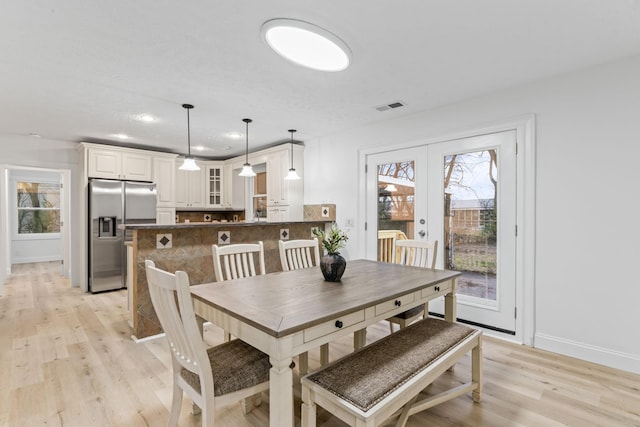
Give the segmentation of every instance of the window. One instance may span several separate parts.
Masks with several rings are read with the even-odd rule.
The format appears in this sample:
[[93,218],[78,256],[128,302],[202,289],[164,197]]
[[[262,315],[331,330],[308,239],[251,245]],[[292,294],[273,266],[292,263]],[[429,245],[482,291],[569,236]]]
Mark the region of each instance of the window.
[[17,200],[17,226],[18,235],[49,234],[56,233],[60,233],[60,183],[34,182],[30,182],[18,181],[16,186]]

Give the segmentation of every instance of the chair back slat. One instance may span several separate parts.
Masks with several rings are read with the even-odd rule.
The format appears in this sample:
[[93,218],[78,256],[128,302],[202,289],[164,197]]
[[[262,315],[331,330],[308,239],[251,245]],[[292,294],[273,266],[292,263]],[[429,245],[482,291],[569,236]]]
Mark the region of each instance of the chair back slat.
[[[263,241],[255,244],[239,244],[222,246],[212,245],[212,252],[215,276],[217,281],[223,281],[254,276],[258,274],[265,275],[264,252]],[[257,264],[256,262],[255,257],[257,257]]]
[[283,271],[289,271],[318,266],[320,261],[318,241],[317,237],[309,240],[301,240],[279,241],[279,247],[281,264]]
[[397,263],[411,266],[427,268],[435,268],[436,263],[438,242],[434,241],[400,240],[396,240],[394,244],[394,248],[392,257]]

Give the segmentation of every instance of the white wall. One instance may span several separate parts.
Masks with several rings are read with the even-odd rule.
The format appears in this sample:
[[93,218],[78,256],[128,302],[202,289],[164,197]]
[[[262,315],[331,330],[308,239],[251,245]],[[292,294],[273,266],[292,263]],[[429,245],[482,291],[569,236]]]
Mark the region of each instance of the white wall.
[[410,142],[422,139],[427,140],[532,113],[536,115],[536,210],[535,259],[526,260],[535,264],[535,346],[634,372],[640,373],[640,282],[635,275],[640,234],[631,206],[637,193],[637,173],[640,156],[640,56],[568,75],[556,77],[427,112],[371,125],[305,143],[305,203],[335,202],[337,206],[337,221],[342,227],[346,218],[356,217],[357,228],[350,231],[350,240],[345,254],[349,258],[365,257],[357,242],[363,235],[364,212],[358,212],[358,195],[362,179],[358,150]]
[[[0,136],[0,148],[2,165],[0,165],[1,172],[4,174],[6,170],[17,168],[31,167],[62,170],[66,169],[71,171],[71,183],[68,187],[71,197],[70,223],[72,227],[81,224],[80,217],[83,210],[79,208],[78,201],[77,187],[79,167],[78,162],[79,156],[76,148],[78,144],[74,142],[57,141],[18,135],[14,136]],[[0,235],[0,263],[3,273],[0,277],[4,280],[4,276],[10,267],[5,262],[8,255],[7,239],[10,235],[10,229]],[[71,252],[71,276],[73,285],[78,286],[79,271],[78,252],[77,245],[73,244]],[[73,236],[75,230],[71,229]]]

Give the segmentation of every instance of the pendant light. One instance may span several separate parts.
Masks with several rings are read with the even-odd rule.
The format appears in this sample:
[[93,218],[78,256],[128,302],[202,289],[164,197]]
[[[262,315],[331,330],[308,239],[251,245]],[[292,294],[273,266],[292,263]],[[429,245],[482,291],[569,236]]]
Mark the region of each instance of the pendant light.
[[294,167],[293,166],[293,134],[297,131],[294,129],[290,129],[288,130],[291,134],[291,159],[290,168],[287,175],[284,179],[287,180],[299,180],[300,178],[297,173]]
[[254,177],[257,175],[256,174],[252,168],[251,164],[248,161],[248,126],[252,121],[251,119],[247,118],[241,120],[246,123],[246,160],[240,173],[239,172],[239,176],[248,177]]
[[187,110],[188,140],[188,154],[185,158],[183,164],[179,168],[180,170],[193,171],[197,171],[201,168],[196,164],[195,159],[191,157],[190,150],[190,121],[189,110],[195,107],[190,104],[184,104],[181,106]]

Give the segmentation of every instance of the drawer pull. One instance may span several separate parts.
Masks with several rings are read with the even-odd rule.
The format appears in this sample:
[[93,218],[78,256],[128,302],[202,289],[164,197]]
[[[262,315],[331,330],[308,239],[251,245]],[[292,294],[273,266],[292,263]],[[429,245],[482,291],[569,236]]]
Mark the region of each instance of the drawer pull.
[[394,304],[399,307],[401,306],[401,301],[399,300],[395,300]]
[[440,287],[439,286],[435,286],[434,289],[437,293],[438,292],[440,291]]
[[343,326],[343,322],[339,320],[336,320],[335,325],[338,328],[342,328]]

